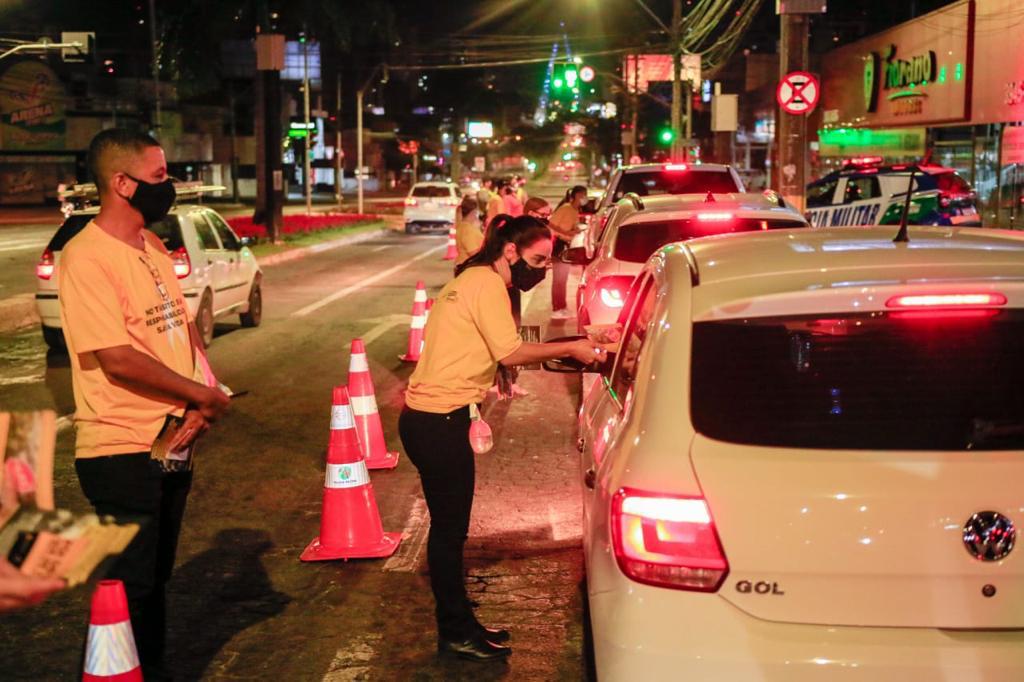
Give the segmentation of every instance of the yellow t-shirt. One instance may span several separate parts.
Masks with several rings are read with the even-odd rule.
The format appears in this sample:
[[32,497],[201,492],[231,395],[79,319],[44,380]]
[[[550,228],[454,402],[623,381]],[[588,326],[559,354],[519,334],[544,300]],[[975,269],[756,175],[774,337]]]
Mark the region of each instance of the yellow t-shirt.
[[467,269],[443,288],[433,306],[426,326],[424,349],[409,382],[405,403],[412,409],[434,413],[447,413],[474,403],[482,402],[488,389],[492,385],[499,360],[515,352],[522,343],[512,316],[510,300],[504,283],[500,276],[488,266],[476,266]]
[[85,458],[148,451],[169,413],[181,414],[185,404],[149,397],[110,382],[93,351],[127,345],[153,358],[174,371],[189,378],[193,377],[194,362],[188,326],[190,315],[168,254],[158,237],[146,229],[144,251],[132,247],[110,235],[92,221],[63,249],[59,266],[59,292],[62,325],[71,361],[75,405],[76,457]]
[[468,217],[461,217],[461,210],[456,223],[456,242],[458,254],[456,264],[460,264],[480,249],[485,241],[479,219],[472,214]]
[[558,207],[549,218],[549,226],[557,237],[567,242],[571,241],[573,232],[578,229],[579,213],[571,204],[565,203]]
[[486,209],[485,228],[489,227],[492,220],[498,215],[506,212],[505,203],[502,197],[495,193],[493,193],[488,201]]

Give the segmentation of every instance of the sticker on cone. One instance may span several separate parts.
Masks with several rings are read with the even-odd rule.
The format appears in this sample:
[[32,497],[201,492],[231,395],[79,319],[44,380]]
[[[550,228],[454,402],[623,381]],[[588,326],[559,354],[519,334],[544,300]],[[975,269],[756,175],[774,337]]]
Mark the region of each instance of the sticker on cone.
[[375,398],[375,391],[366,356],[365,346],[360,338],[352,341],[348,379],[348,387],[350,394],[350,401],[359,438],[359,444],[367,467],[372,470],[390,469],[398,465],[399,453],[387,450],[380,417]]
[[[377,558],[389,556],[396,551],[401,539],[401,533],[383,531],[373,489],[360,446],[347,387],[336,387],[333,392],[332,409],[332,428],[327,454],[320,533],[301,554],[301,561],[316,561],[358,558]],[[334,417],[343,413],[350,413],[346,416]]]
[[143,678],[129,617],[126,595],[122,581],[117,580],[102,580],[98,585],[92,597],[82,682],[142,682]]

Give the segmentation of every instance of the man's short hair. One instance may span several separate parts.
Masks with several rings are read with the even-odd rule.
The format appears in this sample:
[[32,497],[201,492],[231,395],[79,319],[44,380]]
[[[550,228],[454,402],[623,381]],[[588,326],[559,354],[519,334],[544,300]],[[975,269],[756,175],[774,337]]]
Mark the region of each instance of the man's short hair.
[[147,133],[120,128],[101,131],[91,141],[88,152],[88,164],[94,180],[100,190],[105,190],[113,173],[122,171],[125,158],[138,154],[148,147],[160,147],[160,143]]

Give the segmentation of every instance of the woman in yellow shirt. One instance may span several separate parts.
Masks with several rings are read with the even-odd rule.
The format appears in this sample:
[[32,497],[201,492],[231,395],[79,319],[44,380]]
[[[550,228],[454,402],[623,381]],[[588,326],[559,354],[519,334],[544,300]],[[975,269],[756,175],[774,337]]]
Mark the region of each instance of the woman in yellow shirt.
[[458,211],[456,223],[456,237],[457,255],[456,266],[460,265],[480,249],[484,241],[483,229],[480,221],[477,201],[474,197],[467,195],[463,199]]
[[428,564],[436,608],[439,652],[476,660],[502,660],[512,651],[499,643],[509,640],[508,631],[487,629],[476,620],[464,586],[463,549],[468,531],[475,484],[475,460],[469,438],[471,405],[482,403],[499,364],[511,366],[570,356],[588,363],[604,360],[604,350],[588,340],[546,344],[524,343],[518,336],[507,291],[512,279],[511,267],[522,258],[530,268],[546,268],[551,252],[551,234],[539,220],[525,216],[496,223],[479,251],[456,269],[456,277],[442,289],[433,307],[425,331],[424,351],[410,379],[405,398],[406,406],[399,419],[399,431],[406,453],[418,470],[431,520],[428,541]]
[[552,286],[552,320],[565,320],[575,317],[575,313],[568,308],[567,297],[567,279],[572,266],[561,261],[560,255],[568,246],[579,230],[580,209],[587,199],[587,189],[583,186],[573,186],[567,193],[550,218],[549,225],[555,237],[553,252],[554,260]]

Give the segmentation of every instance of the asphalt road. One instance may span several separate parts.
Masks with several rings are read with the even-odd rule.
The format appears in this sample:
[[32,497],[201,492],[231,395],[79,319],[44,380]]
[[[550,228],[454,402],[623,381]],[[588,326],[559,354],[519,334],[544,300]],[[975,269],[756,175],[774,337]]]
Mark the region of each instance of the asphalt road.
[[60,215],[54,208],[53,212],[57,219],[52,225],[27,224],[7,225],[0,225],[0,300],[14,296],[34,293],[36,287],[35,266],[50,238],[56,231],[60,224]]
[[[572,433],[580,381],[576,377],[524,371],[519,382],[532,393],[511,403],[488,403],[484,412],[495,433],[497,448],[478,459],[477,495],[467,552],[470,585],[483,622],[511,628],[514,653],[507,667],[442,661],[436,657],[430,592],[425,570],[426,515],[415,469],[404,456],[396,469],[371,476],[386,530],[405,532],[403,544],[393,559],[303,564],[297,557],[317,532],[332,386],[345,382],[351,338],[364,336],[389,448],[401,449],[395,428],[410,367],[397,359],[404,350],[415,282],[422,278],[433,296],[451,276],[451,262],[441,260],[445,238],[397,234],[267,268],[264,281],[265,311],[261,328],[243,330],[234,318],[220,325],[209,355],[217,376],[235,390],[250,390],[202,442],[174,577],[170,585],[170,657],[182,679],[383,680],[582,679],[587,676],[581,587],[579,479]],[[36,609],[0,619],[0,653],[5,679],[74,680],[88,616],[86,589],[62,593]],[[62,416],[73,410],[67,357],[48,353],[36,329],[0,336],[0,408],[5,409],[55,409]],[[77,510],[86,510],[73,470],[71,428],[59,434],[55,478],[58,505]],[[525,323],[546,324],[551,307],[547,282],[525,304]],[[562,334],[565,324],[544,330],[545,338]]]

